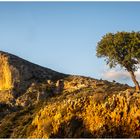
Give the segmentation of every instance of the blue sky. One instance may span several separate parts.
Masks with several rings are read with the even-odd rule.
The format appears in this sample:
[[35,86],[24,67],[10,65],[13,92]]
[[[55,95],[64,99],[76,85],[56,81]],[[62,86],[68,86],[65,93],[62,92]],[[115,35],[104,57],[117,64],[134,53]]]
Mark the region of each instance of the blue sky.
[[[55,70],[60,72],[79,75],[83,75],[92,77],[97,78],[110,79],[109,75],[111,71],[106,67],[104,60],[96,57],[96,46],[98,41],[100,41],[101,37],[108,32],[125,31],[140,31],[140,2],[10,2],[0,2],[0,50],[6,51],[12,53],[30,61],[38,64]],[[118,76],[111,79],[116,78],[117,81],[132,84],[129,78],[124,71],[125,74],[123,80],[121,75],[122,73]],[[114,70],[115,75],[120,70]]]

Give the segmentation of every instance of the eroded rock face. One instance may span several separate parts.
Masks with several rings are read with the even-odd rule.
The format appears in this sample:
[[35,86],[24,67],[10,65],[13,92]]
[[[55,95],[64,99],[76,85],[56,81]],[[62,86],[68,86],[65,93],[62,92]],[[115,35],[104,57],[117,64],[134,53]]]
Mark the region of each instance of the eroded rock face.
[[[0,51],[0,97],[4,99],[0,99],[0,102],[7,102],[8,99],[15,98],[15,99],[17,98],[26,92],[26,90],[30,87],[32,83],[40,83],[49,80],[57,80],[62,78],[66,76],[66,75],[60,73],[47,68],[45,68],[35,64],[29,62],[14,55]],[[6,100],[5,98],[6,96]]]
[[0,90],[5,90],[13,88],[12,77],[10,67],[8,62],[8,58],[4,55],[0,54]]

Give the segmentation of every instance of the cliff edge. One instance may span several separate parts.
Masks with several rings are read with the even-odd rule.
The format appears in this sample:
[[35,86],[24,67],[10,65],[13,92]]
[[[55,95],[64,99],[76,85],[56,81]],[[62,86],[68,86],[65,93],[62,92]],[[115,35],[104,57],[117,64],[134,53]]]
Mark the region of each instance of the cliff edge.
[[54,71],[50,69],[46,68],[40,66],[27,61],[14,55],[4,52],[0,51],[0,102],[12,102],[17,98],[26,92],[26,90],[30,87],[32,83],[37,83],[44,82],[48,80],[55,81],[62,78],[66,77],[67,75]]

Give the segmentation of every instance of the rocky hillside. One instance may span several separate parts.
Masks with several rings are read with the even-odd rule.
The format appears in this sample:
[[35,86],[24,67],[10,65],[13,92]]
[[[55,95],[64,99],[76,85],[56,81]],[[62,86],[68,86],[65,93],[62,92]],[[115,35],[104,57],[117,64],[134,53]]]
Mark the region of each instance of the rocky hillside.
[[135,92],[134,88],[114,82],[110,82],[102,80],[99,80],[87,77],[70,75],[63,74],[31,63],[16,56],[4,52],[0,52],[0,138],[140,138],[140,94],[136,93]]
[[3,103],[14,105],[17,103],[19,97],[20,97],[26,93],[29,89],[30,88],[34,86],[32,85],[36,85],[40,83],[46,83],[50,80],[51,81],[55,81],[62,78],[66,77],[67,75],[56,72],[50,69],[39,66],[35,64],[33,64],[16,56],[4,52],[0,52],[0,102]]

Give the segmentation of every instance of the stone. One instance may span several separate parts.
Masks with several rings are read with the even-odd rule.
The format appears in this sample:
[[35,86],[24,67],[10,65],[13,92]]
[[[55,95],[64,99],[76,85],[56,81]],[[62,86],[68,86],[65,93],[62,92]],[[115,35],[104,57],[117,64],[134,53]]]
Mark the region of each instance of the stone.
[[[63,78],[68,75],[66,75],[52,70],[32,63],[16,56],[5,52],[0,51],[0,99],[1,97],[0,101],[7,102],[7,100],[11,100],[13,98],[17,98],[26,92],[26,91],[32,84],[33,83],[38,83],[49,80],[51,81]],[[12,92],[7,92],[7,91],[11,91]]]
[[56,92],[57,94],[62,92],[64,88],[64,81],[62,80],[58,80],[56,84]]
[[8,63],[8,58],[4,55],[0,54],[0,90],[4,90],[11,89],[13,86],[12,79],[12,75],[9,64]]

